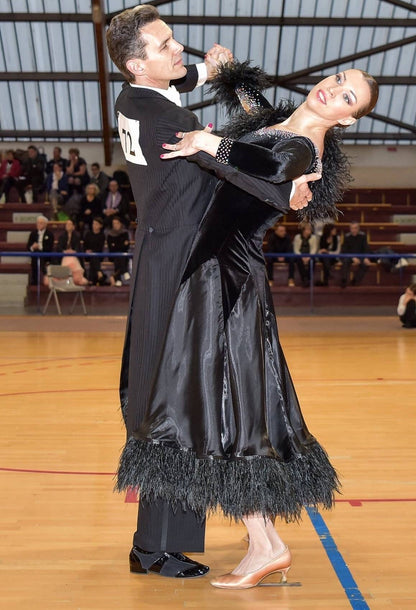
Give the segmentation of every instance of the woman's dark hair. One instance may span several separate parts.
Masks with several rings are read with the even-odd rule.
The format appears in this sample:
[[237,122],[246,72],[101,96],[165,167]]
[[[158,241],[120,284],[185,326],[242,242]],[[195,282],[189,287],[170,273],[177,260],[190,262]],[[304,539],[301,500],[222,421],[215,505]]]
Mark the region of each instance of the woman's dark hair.
[[330,236],[332,231],[335,227],[335,224],[331,223],[329,223],[324,225],[322,233],[322,237],[326,239]]
[[129,59],[136,58],[146,59],[145,43],[141,35],[141,29],[146,25],[159,19],[160,17],[158,10],[151,5],[141,5],[132,9],[128,9],[120,13],[113,18],[107,31],[106,36],[108,51],[111,58],[114,63],[123,75],[131,82],[134,80],[134,75],[126,68],[126,63]]
[[416,283],[414,283],[410,285],[409,288],[413,293],[416,297]]
[[369,74],[367,72],[360,70],[362,74],[364,79],[367,83],[369,87],[370,91],[370,101],[364,106],[357,110],[353,117],[357,119],[357,120],[371,112],[375,106],[377,102],[379,93],[379,89],[377,81]]

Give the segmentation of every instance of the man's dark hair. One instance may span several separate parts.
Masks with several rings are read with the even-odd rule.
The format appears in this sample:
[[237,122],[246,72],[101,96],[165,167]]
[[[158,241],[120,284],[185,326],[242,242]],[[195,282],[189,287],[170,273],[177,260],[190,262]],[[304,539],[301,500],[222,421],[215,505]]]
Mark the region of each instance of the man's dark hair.
[[108,51],[111,58],[114,63],[120,71],[130,82],[134,81],[134,75],[126,68],[126,63],[129,59],[136,58],[146,59],[145,43],[141,34],[141,29],[146,25],[159,19],[160,17],[158,10],[154,7],[150,5],[141,5],[132,9],[128,9],[120,13],[113,18],[107,31],[106,35]]
[[100,169],[100,166],[98,162],[95,162],[91,164],[91,167],[97,167],[95,168]]

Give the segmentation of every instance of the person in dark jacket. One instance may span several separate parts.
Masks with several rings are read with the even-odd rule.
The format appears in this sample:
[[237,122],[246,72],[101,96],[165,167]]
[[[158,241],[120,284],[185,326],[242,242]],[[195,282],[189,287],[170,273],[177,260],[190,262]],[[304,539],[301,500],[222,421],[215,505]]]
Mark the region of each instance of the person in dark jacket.
[[28,203],[37,202],[41,193],[43,193],[45,189],[45,163],[43,158],[35,146],[32,145],[27,148],[27,156],[22,165],[22,171],[18,183],[19,194],[22,201]]
[[[102,217],[95,217],[92,221],[92,229],[85,234],[84,241],[84,253],[103,253],[105,245],[104,223]],[[88,278],[90,284],[95,285],[103,285],[107,282],[107,277],[101,269],[102,257],[88,257],[87,260],[89,261]]]
[[[341,250],[341,254],[365,254],[370,252],[370,251],[367,241],[367,237],[365,233],[360,231],[360,224],[356,221],[350,222],[350,232],[345,235]],[[370,259],[353,256],[351,258],[347,257],[343,257],[342,262],[342,272],[341,287],[347,287],[350,268],[352,264],[358,265],[357,269],[351,281],[351,285],[356,285],[360,284],[371,263]]]
[[[129,251],[130,243],[129,233],[122,224],[118,216],[113,216],[112,221],[112,227],[107,235],[107,241],[108,251],[112,253],[125,253]],[[128,257],[109,257],[109,259],[114,265],[114,272],[110,277],[110,284],[113,286],[122,286],[122,278],[126,281],[130,280],[130,275],[128,271],[129,259]]]
[[104,227],[111,227],[113,216],[118,216],[121,221],[126,228],[128,227],[130,222],[129,213],[129,201],[125,194],[120,191],[118,182],[112,178],[109,183],[108,188],[104,194],[102,202],[102,214],[104,218]]
[[[320,238],[318,254],[338,254],[340,251],[340,239],[337,233],[337,229],[335,225],[331,223],[324,225],[322,234]],[[323,281],[318,281],[315,285],[322,286],[328,286],[331,268],[337,262],[337,258],[322,257],[321,261],[323,268]]]
[[[267,240],[267,253],[286,253],[293,254],[293,246],[291,238],[287,233],[286,227],[279,223],[274,228]],[[267,256],[266,261],[267,273],[269,281],[273,282],[273,268],[274,262],[288,263],[288,286],[291,287],[295,286],[294,277],[295,266],[293,257],[277,256]]]

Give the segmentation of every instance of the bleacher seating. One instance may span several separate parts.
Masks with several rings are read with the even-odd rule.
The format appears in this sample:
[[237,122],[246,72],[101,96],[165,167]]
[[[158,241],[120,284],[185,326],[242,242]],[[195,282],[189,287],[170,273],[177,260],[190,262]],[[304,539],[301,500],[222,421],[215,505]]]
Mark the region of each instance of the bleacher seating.
[[[347,192],[343,202],[337,205],[341,212],[337,224],[340,235],[348,230],[350,221],[355,220],[360,222],[362,230],[366,231],[371,250],[376,251],[383,247],[388,247],[398,254],[406,255],[416,253],[416,189],[352,189]],[[34,226],[33,217],[42,214],[49,218],[52,216],[50,205],[46,203],[29,204],[15,203],[0,204],[0,251],[7,252],[25,251],[28,233]],[[377,299],[384,299],[387,292],[387,302],[395,302],[399,290],[416,276],[416,258],[399,273],[389,273],[376,263],[369,269],[362,286],[348,289],[348,293],[357,297],[362,293],[364,299],[369,299],[368,287],[372,286],[376,291]],[[287,275],[286,266],[276,265],[273,292],[278,293],[280,303],[286,300],[289,304],[297,304],[308,297],[308,292],[301,288],[290,288],[286,286]],[[128,303],[128,286],[114,288],[109,286],[103,287],[87,287],[85,297],[90,306],[98,306],[100,302],[109,302],[114,299],[118,302]],[[3,257],[0,263],[0,274],[13,273],[29,274],[30,264],[27,258],[23,259]],[[315,297],[318,301],[322,295],[334,292],[339,276],[339,265],[334,268],[334,277],[328,288],[322,287],[315,290]],[[298,224],[293,214],[283,219],[291,236],[298,232]],[[64,221],[51,220],[48,226],[57,238],[64,229]],[[27,287],[27,304],[33,304],[37,293],[36,287]],[[321,279],[321,265],[317,263],[315,273],[315,279]],[[131,218],[136,218],[135,205],[131,203]],[[25,215],[32,216],[32,222],[25,222]],[[135,222],[131,223],[131,235],[134,236]],[[42,299],[47,289],[41,286]],[[333,294],[331,300],[335,305],[337,300]],[[112,263],[104,263],[109,268]]]

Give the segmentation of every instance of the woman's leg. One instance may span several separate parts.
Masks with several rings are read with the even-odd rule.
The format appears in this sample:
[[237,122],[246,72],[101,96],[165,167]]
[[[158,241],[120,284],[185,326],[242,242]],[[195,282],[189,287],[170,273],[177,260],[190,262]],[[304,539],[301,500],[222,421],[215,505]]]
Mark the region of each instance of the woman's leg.
[[286,546],[275,529],[271,519],[265,519],[261,514],[244,517],[243,521],[247,528],[249,537],[249,545],[247,554],[236,568],[232,572],[232,574],[245,574],[257,570],[272,560],[280,555],[286,550]]

